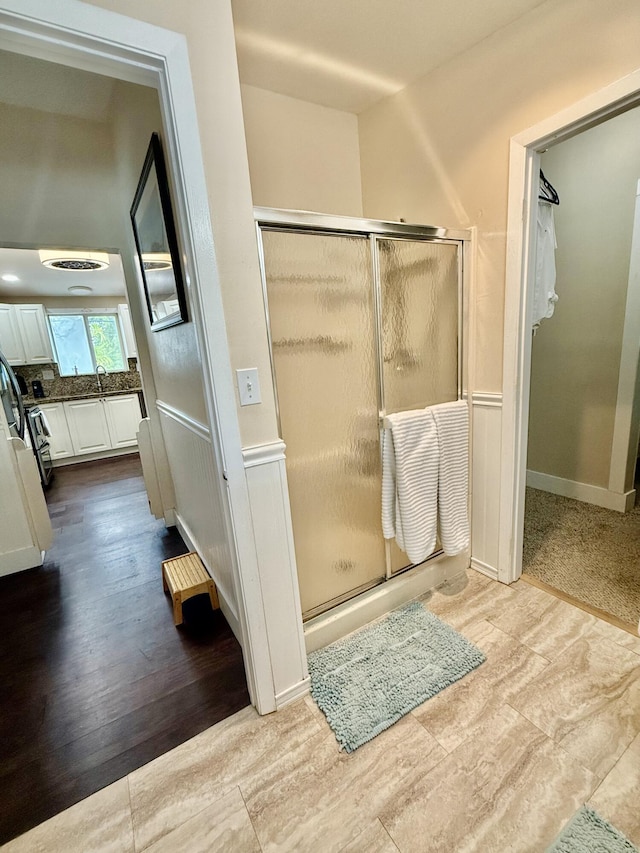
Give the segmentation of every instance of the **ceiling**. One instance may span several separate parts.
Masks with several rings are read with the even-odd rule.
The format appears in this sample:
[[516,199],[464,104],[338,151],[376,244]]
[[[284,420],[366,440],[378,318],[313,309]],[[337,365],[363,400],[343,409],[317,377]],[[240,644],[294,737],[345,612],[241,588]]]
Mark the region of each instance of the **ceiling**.
[[355,113],[362,112],[377,101],[398,91],[456,55],[466,50],[541,4],[544,0],[453,0],[325,0],[313,2],[298,0],[232,0],[241,82],[327,106]]
[[[108,269],[85,272],[51,269],[42,265],[37,250],[31,249],[0,248],[0,301],[4,298],[42,297],[72,297],[77,298],[112,296],[120,296],[125,294],[125,284],[121,260],[119,254],[109,254],[109,265]],[[79,285],[92,288],[91,292],[80,294],[70,293],[68,288]],[[1,278],[5,275],[16,275],[20,281],[14,282],[6,282]]]
[[[356,114],[395,92],[532,10],[546,0],[451,0],[447,3],[423,0],[232,0],[241,82]],[[114,79],[10,52],[0,50],[0,103],[96,121],[110,119]],[[41,265],[35,250],[0,248],[0,288],[0,297],[69,296],[69,286],[81,284],[92,288],[91,296],[123,295],[124,283],[119,255],[111,255],[112,262],[108,270],[85,273],[51,270]],[[17,275],[19,282],[5,283],[1,278],[6,273]]]

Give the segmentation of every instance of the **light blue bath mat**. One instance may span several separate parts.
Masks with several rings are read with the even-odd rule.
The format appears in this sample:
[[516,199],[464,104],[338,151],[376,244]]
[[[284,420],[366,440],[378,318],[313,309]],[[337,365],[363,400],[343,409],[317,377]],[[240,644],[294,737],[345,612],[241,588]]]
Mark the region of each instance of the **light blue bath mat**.
[[638,853],[637,848],[623,835],[591,808],[585,805],[579,810],[565,827],[552,846],[548,849],[547,853]]
[[340,745],[348,752],[353,751],[389,727],[407,713],[480,665],[485,659],[484,653],[416,601],[394,612],[384,619],[308,656],[312,696],[325,715]]

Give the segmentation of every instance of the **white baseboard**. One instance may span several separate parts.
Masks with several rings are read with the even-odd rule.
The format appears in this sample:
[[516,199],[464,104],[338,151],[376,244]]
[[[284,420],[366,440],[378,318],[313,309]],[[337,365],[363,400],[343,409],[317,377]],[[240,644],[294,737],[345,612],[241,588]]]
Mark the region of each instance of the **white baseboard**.
[[308,621],[304,626],[305,644],[307,653],[319,649],[352,632],[398,607],[421,596],[434,589],[445,581],[465,571],[469,565],[469,554],[466,552],[454,557],[440,556],[373,588],[346,602]]
[[197,552],[215,583],[221,610],[239,643],[242,645],[242,638],[239,619],[234,609],[229,601],[229,597],[223,585],[220,584],[210,566],[195,542],[190,530],[178,513],[175,513],[175,524],[189,551]]
[[498,581],[498,572],[497,567],[491,566],[473,557],[471,559],[471,568],[485,575],[494,580]]
[[278,710],[304,696],[309,692],[310,684],[310,679],[307,675],[305,679],[276,695],[276,709]]
[[111,449],[107,451],[102,451],[74,456],[62,457],[51,461],[54,468],[111,458],[127,455],[138,455],[138,445],[136,444],[127,447]]
[[44,558],[44,552],[40,550],[37,546],[34,545],[19,549],[0,555],[0,576],[4,576],[37,567],[42,565]]
[[526,482],[527,486],[554,494],[571,498],[594,505],[624,513],[632,509],[635,503],[636,493],[635,489],[625,493],[617,493],[601,487],[569,480],[544,473],[527,470]]

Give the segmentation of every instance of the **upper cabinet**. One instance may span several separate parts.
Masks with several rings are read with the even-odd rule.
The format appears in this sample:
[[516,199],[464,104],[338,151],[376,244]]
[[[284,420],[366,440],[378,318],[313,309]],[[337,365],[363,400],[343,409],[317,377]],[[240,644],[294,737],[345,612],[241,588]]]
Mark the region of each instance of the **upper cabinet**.
[[15,305],[0,304],[0,349],[7,359],[10,364],[25,364],[25,352],[22,340],[22,335],[16,317]]
[[54,362],[54,357],[47,327],[45,310],[43,305],[37,304],[0,304],[0,348],[11,365],[47,363]]
[[117,305],[118,315],[120,320],[126,357],[129,358],[137,358],[137,348],[131,320],[129,305],[125,303]]

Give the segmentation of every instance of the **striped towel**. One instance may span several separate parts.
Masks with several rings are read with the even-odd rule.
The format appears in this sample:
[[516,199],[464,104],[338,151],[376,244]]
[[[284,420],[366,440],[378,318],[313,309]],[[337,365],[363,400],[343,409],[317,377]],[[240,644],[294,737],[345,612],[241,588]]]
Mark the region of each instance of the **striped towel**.
[[423,562],[436,548],[439,449],[436,424],[430,409],[423,409],[393,414],[386,416],[391,428],[383,432],[382,517],[383,534],[386,539],[395,537],[399,546],[409,557],[413,563]]
[[440,460],[438,476],[438,512],[441,542],[445,555],[454,556],[469,548],[470,542],[470,533],[468,513],[469,423],[468,406],[467,401],[455,401],[430,407],[425,411],[430,411],[436,423],[440,453]]

